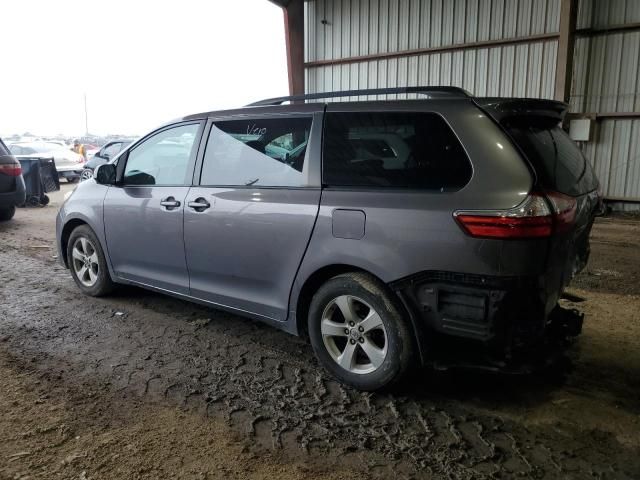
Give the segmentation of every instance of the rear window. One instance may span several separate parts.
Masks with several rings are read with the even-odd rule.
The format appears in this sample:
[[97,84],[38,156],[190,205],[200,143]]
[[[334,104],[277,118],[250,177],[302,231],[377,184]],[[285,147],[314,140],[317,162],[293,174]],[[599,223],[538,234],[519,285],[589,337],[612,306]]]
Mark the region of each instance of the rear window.
[[579,148],[558,125],[555,121],[548,121],[525,119],[508,121],[505,126],[512,137],[527,157],[536,171],[540,183],[543,187],[572,196],[582,195],[598,188],[598,182],[590,165]]
[[469,182],[472,174],[472,168],[464,149],[451,129],[439,115],[431,113],[397,112],[357,112],[349,113],[331,112],[326,115],[323,154],[323,183],[329,186],[343,186],[424,189],[444,192],[459,190]]

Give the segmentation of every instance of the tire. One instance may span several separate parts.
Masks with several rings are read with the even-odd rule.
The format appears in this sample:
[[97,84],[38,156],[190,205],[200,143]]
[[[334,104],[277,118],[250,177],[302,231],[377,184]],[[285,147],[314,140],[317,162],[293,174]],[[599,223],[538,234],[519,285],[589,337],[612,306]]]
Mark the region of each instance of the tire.
[[67,182],[70,183],[78,183],[80,179],[80,177],[67,177]]
[[[105,256],[98,239],[92,229],[87,225],[82,225],[75,228],[70,235],[67,247],[67,258],[70,271],[75,282],[82,292],[87,295],[97,297],[106,295],[112,292],[115,287],[114,283],[111,279],[108,269]],[[74,256],[74,249],[77,249],[81,257]],[[82,267],[86,267],[84,271]]]
[[[329,372],[341,382],[363,391],[374,391],[390,386],[400,380],[415,361],[415,340],[408,323],[401,313],[401,309],[385,285],[374,277],[363,273],[347,273],[335,277],[326,282],[316,293],[311,302],[308,319],[309,335],[312,346],[319,361]],[[349,323],[348,316],[354,324]]]
[[82,172],[80,177],[80,181],[85,181],[90,179],[93,178],[93,170],[88,168],[85,168]]
[[15,206],[10,206],[12,207],[0,208],[0,221],[8,221],[12,219],[14,217],[16,209]]

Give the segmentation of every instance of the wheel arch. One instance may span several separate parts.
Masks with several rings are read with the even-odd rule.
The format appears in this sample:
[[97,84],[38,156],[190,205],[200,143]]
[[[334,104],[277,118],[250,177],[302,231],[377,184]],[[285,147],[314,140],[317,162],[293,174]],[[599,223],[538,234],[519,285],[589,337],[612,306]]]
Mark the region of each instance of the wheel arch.
[[60,239],[61,244],[60,253],[62,256],[63,261],[66,268],[69,268],[67,251],[68,243],[71,233],[78,227],[83,225],[87,225],[93,230],[89,223],[84,220],[80,218],[72,218],[64,224],[61,234]]
[[[298,294],[295,308],[296,318],[296,329],[299,335],[306,337],[308,336],[307,317],[312,298],[316,291],[328,280],[340,274],[357,272],[369,275],[384,285],[403,315],[410,321],[410,315],[403,301],[397,293],[388,287],[387,283],[371,272],[363,268],[354,265],[346,264],[333,264],[321,267],[308,276],[300,289]],[[411,321],[412,329],[414,323]]]

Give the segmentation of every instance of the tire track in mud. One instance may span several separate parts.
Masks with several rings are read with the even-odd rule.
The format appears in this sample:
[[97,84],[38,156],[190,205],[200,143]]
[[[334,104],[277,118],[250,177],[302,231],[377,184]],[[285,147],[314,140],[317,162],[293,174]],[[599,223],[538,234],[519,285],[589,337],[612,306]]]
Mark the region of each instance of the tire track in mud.
[[112,298],[94,299],[82,296],[66,271],[59,265],[28,257],[10,248],[0,252],[0,299],[4,308],[0,313],[0,339],[5,349],[44,370],[56,372],[65,383],[101,382],[130,395],[168,402],[226,421],[231,428],[245,435],[250,449],[278,449],[292,456],[306,455],[310,462],[345,463],[366,469],[372,477],[421,478],[541,478],[634,478],[640,471],[638,460],[606,434],[580,435],[552,427],[532,429],[492,412],[481,411],[468,404],[418,387],[398,393],[362,393],[342,386],[328,377],[314,359],[310,347],[301,340],[271,328],[232,315],[135,289],[124,289]]

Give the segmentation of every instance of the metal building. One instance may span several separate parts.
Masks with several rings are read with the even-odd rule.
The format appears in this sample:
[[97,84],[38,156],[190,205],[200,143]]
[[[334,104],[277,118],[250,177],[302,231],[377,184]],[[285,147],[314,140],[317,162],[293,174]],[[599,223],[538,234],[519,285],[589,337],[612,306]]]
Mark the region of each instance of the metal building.
[[618,207],[640,209],[640,0],[271,0],[284,9],[290,87],[291,93],[314,92],[410,85],[458,85],[478,96],[501,96],[553,98],[569,102],[572,119],[590,119],[582,123],[587,140],[579,143],[597,171],[604,195]]

